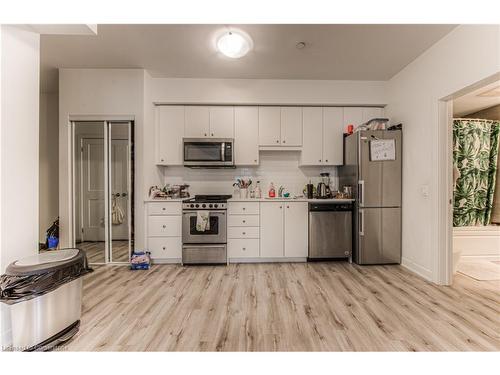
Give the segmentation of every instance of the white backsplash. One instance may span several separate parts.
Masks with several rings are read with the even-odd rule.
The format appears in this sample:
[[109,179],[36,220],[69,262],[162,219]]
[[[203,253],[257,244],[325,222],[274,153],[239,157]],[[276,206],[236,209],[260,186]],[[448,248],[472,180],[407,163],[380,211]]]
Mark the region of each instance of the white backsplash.
[[260,166],[252,167],[238,167],[234,169],[191,169],[180,166],[172,167],[163,167],[164,184],[178,184],[185,183],[190,185],[189,191],[191,195],[202,194],[233,194],[232,184],[239,178],[251,178],[253,182],[252,189],[258,179],[264,196],[266,196],[270,183],[273,182],[276,190],[282,186],[293,195],[302,195],[304,186],[310,181],[314,184],[320,182],[320,172],[329,172],[331,177],[331,189],[336,190],[338,186],[338,180],[337,167],[299,167],[300,152],[292,151],[260,151]]

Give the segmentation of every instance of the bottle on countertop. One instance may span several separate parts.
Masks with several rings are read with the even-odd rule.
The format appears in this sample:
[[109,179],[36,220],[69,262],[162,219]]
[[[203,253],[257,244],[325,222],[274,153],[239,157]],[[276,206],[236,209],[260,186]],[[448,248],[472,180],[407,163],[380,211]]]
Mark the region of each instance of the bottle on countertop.
[[269,190],[268,194],[269,198],[275,198],[276,196],[276,192],[273,182],[271,182],[269,189]]
[[262,198],[262,192],[260,186],[260,181],[257,181],[256,184],[254,191],[254,194],[255,198],[259,199]]

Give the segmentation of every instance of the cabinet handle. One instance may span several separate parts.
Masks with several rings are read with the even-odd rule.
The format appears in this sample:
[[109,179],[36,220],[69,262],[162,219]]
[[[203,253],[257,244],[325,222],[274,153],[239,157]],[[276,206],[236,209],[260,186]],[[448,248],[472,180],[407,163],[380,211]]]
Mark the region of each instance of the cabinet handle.
[[246,251],[246,248],[244,247],[241,249],[244,251]]
[[288,204],[287,207],[288,208],[289,208]]
[[214,134],[214,133],[212,133],[211,135],[213,138]]
[[246,232],[242,232],[243,235],[246,235]]
[[166,225],[163,225],[163,228],[166,228]]
[[166,247],[164,246],[161,248],[164,250],[166,250]]
[[205,138],[207,135],[207,133],[204,133]]
[[241,221],[244,223],[246,223],[246,220]]
[[164,162],[164,159],[161,159],[161,162]]
[[328,159],[326,159],[325,162],[328,162]]
[[282,142],[283,144],[287,142],[285,141],[284,139]]
[[282,209],[282,206],[280,206],[280,209]]
[[255,159],[254,162],[257,163],[257,159]]
[[247,208],[243,207],[242,210],[245,210]]
[[321,162],[321,159],[317,160],[320,162]]
[[164,207],[161,209],[164,211],[167,209]]
[[279,143],[279,140],[276,140],[276,143]]

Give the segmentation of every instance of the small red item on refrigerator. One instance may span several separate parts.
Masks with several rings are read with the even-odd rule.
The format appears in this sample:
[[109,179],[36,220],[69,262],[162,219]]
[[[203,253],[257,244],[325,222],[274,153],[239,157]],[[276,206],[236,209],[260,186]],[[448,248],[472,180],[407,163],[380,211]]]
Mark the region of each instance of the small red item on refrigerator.
[[354,125],[353,124],[349,124],[347,128],[347,132],[348,134],[352,134],[354,129]]

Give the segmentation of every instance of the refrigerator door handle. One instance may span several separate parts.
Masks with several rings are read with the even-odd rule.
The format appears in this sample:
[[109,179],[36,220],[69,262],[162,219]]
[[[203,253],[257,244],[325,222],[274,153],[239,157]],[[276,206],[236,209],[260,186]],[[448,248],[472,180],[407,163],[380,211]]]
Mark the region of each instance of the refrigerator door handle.
[[358,196],[359,201],[359,205],[362,206],[364,205],[364,180],[359,180],[358,183],[358,190],[359,198]]
[[364,210],[360,209],[359,212],[359,234],[360,236],[364,236]]

